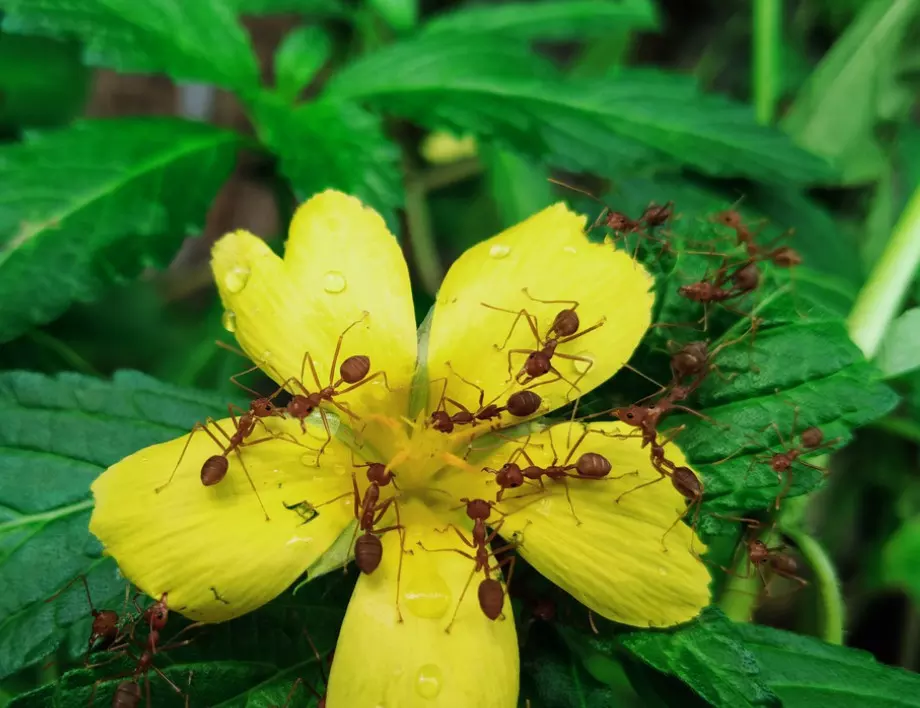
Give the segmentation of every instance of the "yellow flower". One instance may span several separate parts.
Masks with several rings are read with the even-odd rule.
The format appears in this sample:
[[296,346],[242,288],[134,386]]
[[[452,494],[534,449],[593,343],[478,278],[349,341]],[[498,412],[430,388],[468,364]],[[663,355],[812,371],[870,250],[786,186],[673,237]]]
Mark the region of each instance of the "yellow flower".
[[[611,436],[625,431],[619,423],[597,423],[586,436],[582,425],[565,423],[541,430],[533,423],[494,434],[495,420],[441,432],[430,424],[433,410],[459,411],[441,393],[476,412],[480,394],[501,406],[523,386],[514,381],[536,340],[526,317],[513,314],[526,309],[543,337],[557,313],[575,304],[584,336],[560,345],[552,361],[558,372],[525,383],[543,398],[539,415],[560,407],[611,377],[629,358],[650,323],[652,279],[625,254],[586,240],[583,219],[559,203],[467,251],[454,263],[442,284],[430,322],[417,338],[408,271],[399,246],[378,214],[348,196],[330,190],[311,199],[295,212],[283,260],[249,232],[230,233],[214,246],[212,266],[224,305],[234,316],[237,342],[262,369],[293,393],[302,392],[294,376],[312,393],[340,377],[336,367],[353,355],[370,357],[369,382],[322,404],[333,436],[329,443],[322,421],[310,416],[305,434],[291,416],[263,418],[238,455],[229,454],[230,469],[220,483],[203,487],[199,477],[203,460],[221,451],[204,432],[142,450],[108,469],[93,485],[96,503],[91,528],[130,580],[153,597],[168,591],[169,604],[191,618],[215,623],[242,615],[272,600],[305,572],[309,578],[340,564],[355,535],[353,477],[362,496],[368,487],[365,471],[352,465],[377,462],[391,466],[397,483],[381,487],[381,500],[396,498],[376,527],[403,526],[381,535],[383,557],[377,570],[359,577],[340,633],[328,689],[330,708],[516,706],[518,689],[517,639],[507,594],[500,618],[489,620],[477,600],[482,573],[472,579],[472,550],[448,524],[470,539],[472,525],[459,499],[495,500],[498,489],[493,472],[513,456],[544,466],[590,452],[605,456],[612,468],[606,479],[565,479],[508,489],[487,520],[535,568],[601,616],[630,625],[662,627],[690,620],[709,602],[707,570],[691,550],[692,530],[677,520],[686,502],[667,481],[619,495],[657,477],[638,438]],[[506,412],[497,420],[505,427],[523,422]],[[189,445],[171,482],[166,483],[185,445]],[[667,453],[678,465],[686,462],[673,446]],[[234,422],[226,418],[217,424],[232,435]]]

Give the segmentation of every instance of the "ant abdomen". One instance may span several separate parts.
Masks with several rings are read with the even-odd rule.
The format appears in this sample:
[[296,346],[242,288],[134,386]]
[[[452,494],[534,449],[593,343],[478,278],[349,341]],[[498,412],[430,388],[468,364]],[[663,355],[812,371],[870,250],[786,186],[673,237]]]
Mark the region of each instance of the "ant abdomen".
[[356,564],[361,572],[367,574],[373,573],[377,568],[382,560],[382,543],[378,537],[367,532],[366,534],[359,536],[355,543],[355,558]]
[[576,469],[579,475],[584,477],[599,478],[605,477],[611,470],[611,465],[607,458],[597,453],[589,452],[581,455],[576,463]]
[[823,433],[818,427],[810,427],[801,432],[801,442],[803,446],[810,449],[819,447],[823,441]]
[[141,689],[139,683],[134,680],[120,682],[116,689],[112,704],[112,708],[135,708],[140,705],[141,697]]
[[208,486],[216,485],[223,480],[227,473],[229,465],[228,459],[221,455],[215,455],[208,458],[203,465],[201,471],[201,481],[203,485]]
[[341,378],[345,383],[352,384],[358,383],[366,377],[370,370],[370,360],[368,356],[362,355],[354,355],[344,360],[339,369]]
[[559,312],[555,317],[552,326],[552,331],[556,334],[557,338],[562,337],[570,336],[574,334],[578,331],[580,324],[579,318],[577,314],[574,310],[568,309]]
[[533,414],[539,409],[542,403],[541,397],[532,391],[524,390],[512,394],[508,399],[506,405],[507,410],[515,417],[525,417]]
[[494,621],[501,615],[504,601],[504,590],[499,580],[491,578],[486,578],[480,583],[478,591],[479,604],[483,612],[487,618]]
[[681,466],[674,469],[671,476],[672,485],[679,493],[687,499],[694,500],[699,499],[703,492],[702,486],[699,480],[691,469],[687,467]]

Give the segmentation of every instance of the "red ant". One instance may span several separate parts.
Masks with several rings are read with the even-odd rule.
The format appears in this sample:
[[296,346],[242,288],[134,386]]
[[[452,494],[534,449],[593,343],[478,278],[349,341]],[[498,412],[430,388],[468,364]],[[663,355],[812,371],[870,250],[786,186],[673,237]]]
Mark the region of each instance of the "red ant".
[[478,597],[481,610],[487,618],[494,621],[502,615],[505,593],[501,581],[490,577],[491,572],[499,571],[503,566],[508,565],[509,569],[506,585],[510,585],[516,557],[512,555],[489,566],[490,557],[496,558],[499,553],[515,548],[517,544],[508,544],[497,549],[490,550],[488,546],[497,536],[504,522],[503,519],[494,524],[491,533],[487,532],[486,524],[495,503],[480,499],[461,498],[460,501],[466,505],[467,516],[474,521],[471,540],[453,523],[442,529],[436,529],[442,533],[453,529],[462,542],[470,548],[474,549],[475,555],[457,548],[437,549],[427,549],[419,540],[418,545],[428,552],[450,552],[457,553],[474,561],[475,565],[462,591],[454,613],[445,631],[449,632],[458,613],[464,597],[475,574],[482,571],[485,577],[479,584]]
[[[89,665],[89,654],[95,649],[106,649],[120,641],[121,637],[121,626],[119,614],[113,610],[97,610],[92,601],[87,579],[84,574],[80,574],[71,580],[56,593],[44,602],[49,603],[54,601],[78,580],[82,581],[85,589],[88,603],[90,607],[93,620],[84,663]],[[127,606],[127,597],[130,586],[126,586],[125,607]],[[124,615],[124,608],[121,615]]]
[[318,666],[323,684],[323,692],[321,693],[311,685],[306,683],[303,679],[297,678],[294,682],[286,698],[283,708],[289,708],[292,702],[295,693],[301,685],[317,699],[316,708],[325,708],[326,704],[326,696],[328,689],[328,674],[324,664],[328,663],[331,668],[333,653],[331,651],[324,661],[308,632],[304,628],[304,633],[317,661]]
[[[839,437],[825,442],[823,433],[818,427],[812,426],[805,429],[799,436],[799,446],[793,445],[798,421],[799,410],[796,406],[789,442],[784,438],[777,424],[772,421],[763,431],[773,428],[784,450],[778,453],[774,447],[765,452],[754,455],[746,474],[749,474],[754,465],[759,462],[767,462],[780,481],[785,483],[774,503],[775,509],[779,509],[782,501],[791,489],[793,478],[793,465],[797,463],[809,468],[821,471],[826,477],[828,470],[801,459],[802,455],[808,454],[832,447],[840,441]],[[744,451],[744,447],[725,458],[714,463],[716,465],[724,463]]]
[[[479,393],[477,408],[474,413],[457,401],[446,396],[447,378],[444,379],[444,387],[437,408],[430,416],[430,424],[434,429],[444,433],[452,433],[456,425],[466,425],[501,417],[501,413],[507,411],[513,416],[522,418],[530,416],[538,410],[542,404],[542,400],[539,395],[529,390],[519,391],[510,395],[504,406],[499,406],[493,402],[483,405],[485,391],[479,386],[454,372],[461,381],[477,389]],[[448,414],[444,407],[445,402],[449,402],[460,410],[456,414]],[[453,370],[449,361],[446,365]]]
[[[688,300],[701,303],[704,307],[703,316],[700,321],[704,324],[704,332],[708,327],[708,304],[719,304],[727,310],[745,317],[751,316],[728,305],[728,301],[741,297],[756,290],[760,283],[760,272],[754,259],[730,267],[726,258],[711,279],[708,275],[699,281],[679,286],[678,294]],[[726,286],[730,280],[732,286]]]
[[[759,520],[745,517],[718,516],[723,519],[741,522],[747,525],[747,531],[735,550],[730,564],[733,568],[739,549],[744,548],[746,553],[746,573],[737,577],[750,578],[754,569],[758,573],[766,591],[769,596],[769,584],[764,572],[765,567],[771,570],[777,575],[798,583],[800,587],[808,586],[808,581],[798,575],[798,564],[792,556],[784,552],[788,546],[784,544],[771,547],[757,537],[755,532],[764,526]],[[731,568],[720,566],[723,571],[737,575]]]
[[[508,349],[508,381],[515,380],[518,385],[525,385],[551,371],[556,374],[556,378],[543,381],[531,387],[563,380],[577,390],[577,384],[590,370],[595,362],[590,358],[578,355],[563,354],[556,351],[559,345],[572,341],[602,326],[607,321],[605,317],[590,327],[579,331],[580,321],[576,312],[579,302],[571,300],[542,300],[535,298],[524,288],[523,293],[536,302],[546,304],[571,304],[572,306],[557,313],[545,336],[540,335],[536,316],[523,309],[516,311],[481,303],[486,308],[517,315],[502,346],[495,347],[500,351],[506,347],[520,318],[525,317],[539,349]],[[586,363],[585,369],[574,383],[570,382],[552,365],[553,356],[564,359]],[[515,376],[513,373],[512,354],[523,354],[527,357],[523,366]]]
[[[301,366],[300,378],[291,378],[285,381],[284,387],[291,383],[296,384],[304,393],[294,394],[284,410],[292,417],[300,421],[302,430],[306,431],[305,420],[314,410],[318,410],[327,436],[326,440],[318,452],[316,461],[317,465],[322,454],[331,441],[332,436],[325,410],[321,406],[322,402],[327,402],[353,419],[358,420],[357,416],[346,403],[335,400],[335,398],[360,387],[381,376],[388,391],[392,391],[385,372],[381,370],[369,375],[371,361],[367,355],[354,355],[346,358],[339,367],[339,378],[335,379],[336,366],[345,334],[352,328],[364,321],[369,313],[364,312],[362,318],[354,322],[345,329],[338,339],[331,365],[328,386],[322,386],[310,352],[305,352]],[[307,362],[310,368],[317,390],[311,393],[303,383]],[[343,384],[349,384],[345,389],[338,389]]]
[[[752,232],[735,209],[731,208],[716,214],[714,218],[719,223],[733,230],[739,246],[744,246],[749,258],[762,261],[768,261],[781,268],[791,268],[799,265],[803,262],[800,254],[789,246],[782,246],[775,248],[759,246],[755,240],[757,234]],[[774,239],[773,243],[789,234],[788,232]]]

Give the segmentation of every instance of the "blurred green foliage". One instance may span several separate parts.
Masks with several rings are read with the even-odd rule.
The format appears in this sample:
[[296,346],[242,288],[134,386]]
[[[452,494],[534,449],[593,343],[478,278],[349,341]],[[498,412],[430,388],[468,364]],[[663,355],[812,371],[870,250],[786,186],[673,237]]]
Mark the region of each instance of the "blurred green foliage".
[[[465,248],[561,198],[590,215],[601,209],[595,198],[549,183],[549,176],[600,194],[616,209],[636,216],[651,202],[674,201],[677,216],[665,229],[672,253],[636,238],[620,241],[656,275],[656,324],[695,321],[701,313],[675,291],[719,267],[714,252],[742,255],[711,215],[735,205],[764,243],[787,233],[805,263],[790,273],[767,266],[762,287],[746,305],[760,318],[753,344],[727,348],[694,403],[701,414],[731,427],[714,435],[710,424],[687,414],[668,423],[687,426],[679,441],[706,485],[700,527],[708,543],[714,575],[715,606],[689,625],[667,631],[632,630],[598,620],[595,635],[583,609],[526,567],[513,588],[522,655],[521,706],[696,705],[920,705],[920,678],[888,664],[920,669],[920,279],[887,289],[896,309],[878,328],[884,336],[873,363],[860,353],[876,347],[847,337],[846,317],[887,283],[885,263],[917,264],[910,247],[920,231],[908,205],[920,203],[920,130],[917,126],[918,2],[911,0],[696,1],[588,0],[488,3],[403,0],[0,0],[0,405],[0,586],[0,706],[85,706],[94,684],[132,666],[78,669],[91,622],[79,585],[51,604],[44,601],[79,573],[86,573],[98,606],[117,606],[125,583],[86,528],[92,502],[87,485],[107,466],[140,447],[178,436],[238,396],[226,377],[242,366],[212,342],[223,335],[221,312],[196,236],[209,224],[235,229],[220,215],[221,194],[244,177],[269,191],[281,231],[297,201],[328,187],[353,193],[379,210],[402,242],[411,265],[419,322],[428,310],[444,270]],[[335,572],[239,620],[210,628],[157,665],[199,705],[283,706],[296,677],[321,691],[321,666],[300,629],[307,626],[322,655],[333,648],[353,578]],[[95,67],[217,89],[209,107],[230,96],[243,115],[212,123],[174,115],[79,116],[91,98]],[[771,595],[737,563],[741,524],[718,516],[741,513],[777,523],[773,539],[799,548],[810,587],[793,595],[789,583],[771,582]],[[764,458],[797,416],[798,426],[819,425],[837,449],[828,480],[818,469],[797,472],[781,515],[772,514],[780,486]],[[583,412],[602,411],[655,390],[625,370],[582,402]],[[651,330],[632,363],[650,376],[668,379],[669,341],[686,335],[662,326]],[[743,335],[751,323],[712,311],[712,346]],[[265,58],[260,21],[274,15],[285,24]],[[154,678],[153,704],[178,706],[182,701]],[[534,610],[534,598],[553,601],[553,622]],[[316,696],[302,688],[289,705],[315,705]],[[98,700],[109,701],[116,682],[101,682]],[[797,633],[747,623],[759,603],[758,619]],[[278,233],[262,233],[278,249]]]

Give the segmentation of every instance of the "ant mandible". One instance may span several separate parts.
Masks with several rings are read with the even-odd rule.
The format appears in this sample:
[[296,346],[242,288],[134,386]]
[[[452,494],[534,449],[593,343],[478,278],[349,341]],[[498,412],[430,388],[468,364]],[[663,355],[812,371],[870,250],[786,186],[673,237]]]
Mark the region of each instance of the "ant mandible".
[[418,545],[428,552],[450,552],[457,553],[472,560],[475,564],[461,593],[454,614],[444,631],[449,633],[472,579],[476,573],[482,571],[485,577],[479,584],[478,597],[480,607],[485,616],[493,621],[499,618],[502,614],[505,592],[500,580],[492,578],[490,573],[499,571],[505,565],[509,566],[508,576],[506,586],[510,585],[516,557],[512,555],[490,566],[489,561],[490,557],[497,559],[498,554],[515,548],[517,544],[509,544],[490,551],[489,545],[497,536],[504,522],[500,520],[494,525],[491,534],[487,531],[486,522],[491,514],[494,503],[481,499],[460,498],[461,502],[466,505],[467,516],[473,520],[472,540],[455,525],[451,523],[443,529],[435,529],[442,533],[452,529],[466,546],[474,550],[475,555],[457,548],[435,549],[427,549],[419,540]]
[[[529,388],[562,380],[569,384],[571,388],[578,389],[577,383],[593,368],[593,361],[590,357],[558,353],[557,346],[575,340],[602,326],[606,321],[606,316],[590,327],[579,331],[580,321],[576,312],[579,302],[572,300],[543,300],[533,297],[525,287],[523,293],[533,301],[544,304],[568,304],[572,306],[558,312],[544,337],[540,335],[536,316],[523,308],[517,311],[481,303],[485,307],[498,311],[516,315],[508,334],[501,346],[495,346],[498,351],[504,350],[521,318],[525,318],[537,343],[537,349],[508,349],[508,381],[514,380],[519,385],[524,385],[552,371],[557,377],[533,385]],[[570,382],[554,367],[552,362],[554,357],[585,363],[584,370],[575,382]],[[512,358],[512,354],[524,354],[527,358],[521,369],[514,376]]]

